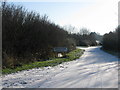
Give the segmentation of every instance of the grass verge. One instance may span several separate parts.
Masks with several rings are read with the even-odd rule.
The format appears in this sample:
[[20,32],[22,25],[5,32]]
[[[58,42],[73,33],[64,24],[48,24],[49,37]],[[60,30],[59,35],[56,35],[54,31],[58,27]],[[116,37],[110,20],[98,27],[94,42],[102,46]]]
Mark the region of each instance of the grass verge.
[[55,66],[64,62],[66,62],[71,61],[77,59],[83,54],[84,50],[79,49],[75,49],[77,50],[74,50],[70,52],[67,54],[66,53],[67,58],[54,58],[50,60],[46,61],[35,62],[30,64],[26,64],[20,67],[18,67],[14,69],[6,68],[8,69],[2,69],[2,74],[7,74],[14,73],[19,71],[26,70],[34,68],[44,67],[51,66]]

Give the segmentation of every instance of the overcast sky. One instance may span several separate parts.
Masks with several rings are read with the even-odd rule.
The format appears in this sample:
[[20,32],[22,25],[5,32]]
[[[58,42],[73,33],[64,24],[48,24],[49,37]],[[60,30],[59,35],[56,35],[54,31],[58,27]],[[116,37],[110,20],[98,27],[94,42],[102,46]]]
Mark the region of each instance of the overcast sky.
[[94,31],[99,33],[103,35],[104,33],[108,33],[110,31],[114,31],[118,24],[118,1],[120,0],[33,0],[28,0],[27,2],[24,0],[7,0],[10,1],[19,1],[17,2],[13,2],[18,5],[22,5],[27,9],[30,11],[32,10],[36,12],[40,13],[40,15],[42,15],[47,14],[50,20],[57,24],[61,25],[59,26],[71,25],[76,27],[78,29],[74,32],[77,32],[82,28],[84,27],[89,29],[90,31],[94,32]]

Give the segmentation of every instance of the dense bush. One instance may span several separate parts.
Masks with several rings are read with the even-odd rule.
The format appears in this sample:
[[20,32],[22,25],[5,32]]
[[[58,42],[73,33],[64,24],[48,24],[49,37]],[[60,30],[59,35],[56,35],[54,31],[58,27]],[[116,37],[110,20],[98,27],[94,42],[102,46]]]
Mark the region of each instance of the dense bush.
[[[39,61],[49,60],[49,58],[54,57],[55,57],[55,55],[52,50],[53,50],[54,47],[67,47],[70,52],[76,48],[76,45],[88,46],[92,46],[97,45],[96,40],[96,35],[99,36],[95,33],[91,33],[87,31],[89,30],[84,29],[83,28],[79,34],[68,33],[66,29],[65,31],[65,28],[59,26],[49,20],[47,15],[41,15],[32,11],[30,12],[29,12],[22,6],[15,6],[14,4],[2,3],[2,47],[3,45],[2,50],[3,58],[2,60],[3,64],[3,68],[14,68],[22,65],[27,63],[27,64],[32,62]],[[75,28],[71,28],[69,30],[71,31]]]
[[14,67],[22,65],[24,63],[35,62],[33,61],[40,60],[44,60],[54,56],[53,52],[52,54],[52,49],[55,47],[61,46],[68,47],[69,50],[71,50],[75,49],[75,44],[73,39],[69,37],[68,32],[59,26],[51,22],[50,21],[46,15],[41,16],[38,14],[33,12],[29,12],[24,8],[21,6],[16,6],[12,4],[2,3],[2,42],[3,40],[2,44],[3,48],[2,47],[3,53],[3,68],[14,68]]
[[113,32],[109,32],[109,33],[104,35],[103,38],[103,48],[107,50],[116,51],[120,52],[120,26],[117,27],[119,28],[115,28],[117,29]]
[[102,40],[102,36],[95,33],[96,32],[91,32],[88,34],[80,34],[82,33],[75,34],[71,34],[71,37],[74,38],[75,42],[76,40],[76,45],[79,46],[95,46],[100,44],[95,41],[97,41],[101,42]]

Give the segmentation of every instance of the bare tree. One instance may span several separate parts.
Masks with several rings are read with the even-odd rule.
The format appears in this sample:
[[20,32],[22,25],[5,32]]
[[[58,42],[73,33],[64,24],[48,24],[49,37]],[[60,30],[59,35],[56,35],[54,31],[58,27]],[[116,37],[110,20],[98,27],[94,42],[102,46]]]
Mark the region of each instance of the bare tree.
[[87,28],[84,28],[80,29],[80,32],[78,32],[82,35],[86,35],[90,34],[90,30],[87,29]]
[[63,27],[64,29],[70,33],[74,33],[76,28],[74,26],[70,25],[67,25]]

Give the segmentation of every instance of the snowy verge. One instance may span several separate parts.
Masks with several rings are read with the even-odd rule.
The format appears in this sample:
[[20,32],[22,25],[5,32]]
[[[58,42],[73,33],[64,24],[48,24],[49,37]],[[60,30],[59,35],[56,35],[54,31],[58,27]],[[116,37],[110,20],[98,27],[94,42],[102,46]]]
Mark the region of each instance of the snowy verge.
[[2,84],[4,88],[118,88],[118,58],[109,54],[105,53],[105,52],[100,50],[100,47],[89,47],[85,49],[85,53],[82,55],[80,59],[77,59],[73,61],[63,63],[58,65],[54,67],[36,68],[28,70],[25,70],[20,72],[2,76],[3,81]]

